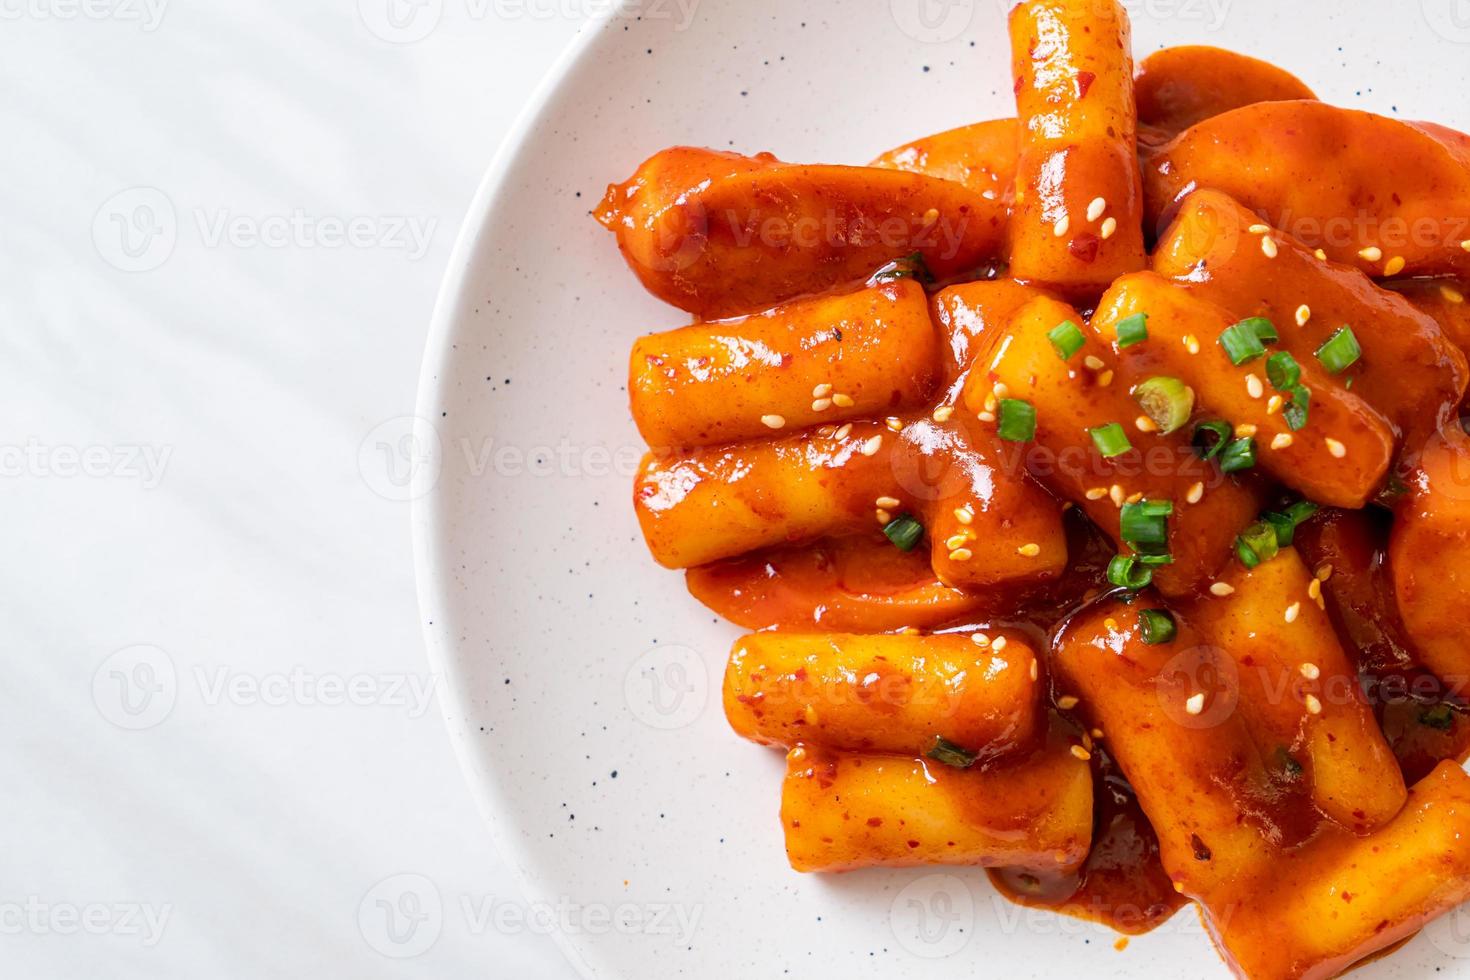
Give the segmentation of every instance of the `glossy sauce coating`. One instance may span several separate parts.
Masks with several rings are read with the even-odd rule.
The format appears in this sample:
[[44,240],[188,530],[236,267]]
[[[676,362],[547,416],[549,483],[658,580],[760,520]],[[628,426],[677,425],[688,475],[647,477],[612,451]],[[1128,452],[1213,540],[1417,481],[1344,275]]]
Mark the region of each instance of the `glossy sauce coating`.
[[1139,123],[1169,139],[1199,122],[1239,108],[1262,102],[1316,99],[1315,94],[1294,75],[1267,62],[1216,47],[1190,45],[1167,48],[1153,53],[1140,62],[1135,84]]
[[1018,150],[1018,127],[1015,119],[1001,119],[967,125],[916,140],[885,152],[873,160],[868,166],[918,173],[959,183],[991,200],[1008,200],[1013,192]]

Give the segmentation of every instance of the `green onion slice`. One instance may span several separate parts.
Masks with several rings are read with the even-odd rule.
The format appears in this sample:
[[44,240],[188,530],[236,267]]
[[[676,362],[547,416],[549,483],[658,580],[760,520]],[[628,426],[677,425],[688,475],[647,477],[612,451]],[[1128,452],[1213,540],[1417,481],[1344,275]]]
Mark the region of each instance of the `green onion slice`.
[[1114,422],[1088,430],[1096,447],[1102,456],[1109,458],[1117,456],[1129,451],[1132,447],[1125,430],[1119,423]]
[[924,531],[922,524],[910,515],[904,514],[893,519],[883,529],[884,533],[892,543],[902,551],[907,552],[912,550],[923,537]]
[[1317,357],[1327,371],[1336,375],[1347,369],[1361,357],[1362,352],[1354,333],[1349,326],[1342,326],[1315,352]]
[[1001,399],[999,406],[999,417],[998,434],[1001,439],[1016,442],[1027,442],[1034,439],[1036,427],[1036,411],[1033,405],[1027,401],[1016,399]]
[[1121,320],[1116,324],[1117,345],[1120,349],[1128,347],[1148,339],[1147,320],[1149,316],[1145,313],[1136,313]]
[[1277,340],[1274,327],[1268,321],[1261,318],[1251,318],[1239,322],[1229,327],[1219,335],[1219,342],[1234,365],[1239,366],[1264,355],[1265,351],[1263,340]]
[[1272,525],[1276,533],[1276,540],[1279,547],[1283,548],[1293,545],[1295,529],[1318,512],[1320,506],[1309,501],[1300,501],[1291,505],[1281,512],[1269,512],[1262,515],[1264,521]]
[[1168,517],[1172,512],[1172,503],[1168,501],[1142,501],[1132,504],[1125,504],[1120,514],[1120,537],[1140,553],[1158,554],[1167,553],[1168,533]]
[[936,736],[933,745],[926,754],[928,758],[948,766],[960,769],[967,769],[974,765],[978,754],[969,751],[958,745],[940,736]]
[[1064,361],[1068,360],[1081,350],[1085,345],[1086,341],[1082,332],[1075,322],[1068,320],[1060,324],[1048,332],[1047,336],[1060,357]]
[[1253,438],[1242,438],[1232,440],[1225,444],[1219,458],[1219,466],[1222,473],[1234,473],[1250,469],[1256,465],[1256,446]]
[[1177,628],[1173,617],[1167,610],[1153,609],[1145,609],[1139,611],[1138,620],[1141,637],[1144,643],[1152,645],[1165,644],[1173,641],[1177,633]]
[[1232,426],[1228,422],[1221,420],[1212,420],[1198,424],[1193,432],[1192,442],[1197,454],[1204,460],[1212,459],[1224,449],[1230,440],[1233,432]]
[[1299,364],[1289,352],[1282,351],[1273,354],[1268,358],[1266,368],[1268,379],[1275,388],[1282,391],[1292,389],[1299,383],[1301,370]]
[[1250,526],[1237,538],[1236,545],[1237,554],[1242,564],[1249,568],[1254,568],[1276,556],[1280,547],[1275,526],[1266,521],[1260,521]]
[[1298,383],[1288,391],[1292,399],[1283,407],[1283,417],[1290,429],[1294,431],[1298,431],[1306,426],[1309,417],[1310,401],[1311,396],[1310,389]]
[[1133,394],[1147,417],[1157,425],[1161,433],[1168,434],[1175,432],[1186,424],[1193,411],[1195,396],[1193,390],[1175,377],[1161,376],[1147,379],[1136,387]]
[[1136,590],[1146,588],[1152,581],[1153,571],[1141,563],[1137,556],[1119,554],[1111,560],[1107,569],[1106,577],[1110,583],[1123,589]]

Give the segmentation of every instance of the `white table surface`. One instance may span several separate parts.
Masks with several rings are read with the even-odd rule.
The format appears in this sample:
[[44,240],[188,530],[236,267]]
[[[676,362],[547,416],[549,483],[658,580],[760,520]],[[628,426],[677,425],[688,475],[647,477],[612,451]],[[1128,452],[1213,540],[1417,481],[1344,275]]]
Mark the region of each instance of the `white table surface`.
[[[379,426],[412,413],[420,358],[440,274],[477,181],[525,100],[596,0],[431,0],[396,35],[381,18],[389,2],[414,15],[411,0],[7,0],[0,7],[0,492],[4,588],[0,603],[0,816],[0,976],[27,977],[571,977],[540,918],[528,924],[516,879],[485,833],[447,741],[420,637],[406,503],[397,501]],[[423,891],[426,879],[444,911],[409,943],[394,943],[381,901]]]

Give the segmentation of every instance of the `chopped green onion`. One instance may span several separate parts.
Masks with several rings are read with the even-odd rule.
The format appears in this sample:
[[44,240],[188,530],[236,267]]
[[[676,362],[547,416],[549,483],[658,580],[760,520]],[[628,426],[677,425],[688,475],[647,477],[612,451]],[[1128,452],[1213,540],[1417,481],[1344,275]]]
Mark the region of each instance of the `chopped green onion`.
[[1112,585],[1131,590],[1145,589],[1152,581],[1153,573],[1150,568],[1142,566],[1137,556],[1125,555],[1117,555],[1110,561],[1106,574],[1107,579]]
[[1233,439],[1225,445],[1219,459],[1219,466],[1222,473],[1232,473],[1247,470],[1255,466],[1256,462],[1256,446],[1253,438]]
[[1086,342],[1084,335],[1074,321],[1069,320],[1063,322],[1048,332],[1047,336],[1063,361],[1068,360],[1082,349]]
[[1147,417],[1157,425],[1161,433],[1168,434],[1175,432],[1186,424],[1193,411],[1195,396],[1193,390],[1177,378],[1161,376],[1147,379],[1135,388],[1134,395]]
[[1285,351],[1281,351],[1271,355],[1267,361],[1266,368],[1268,379],[1277,390],[1288,390],[1294,388],[1300,381],[1300,366],[1291,353]]
[[1120,517],[1120,537],[1139,552],[1157,554],[1166,553],[1168,539],[1168,517],[1172,510],[1172,503],[1168,501],[1142,501],[1124,505]]
[[1442,731],[1450,731],[1454,725],[1454,711],[1447,703],[1440,703],[1421,711],[1418,720],[1422,725]]
[[1152,645],[1165,644],[1173,641],[1177,633],[1177,628],[1173,617],[1167,610],[1145,609],[1139,612],[1138,621],[1142,642]]
[[893,261],[884,266],[873,275],[871,281],[876,282],[887,282],[899,279],[910,278],[923,283],[932,283],[934,279],[928,268],[922,252],[917,251]]
[[[1228,422],[1221,420],[1213,420],[1198,424],[1194,431],[1192,442],[1198,455],[1206,461],[1219,454],[1231,439],[1233,429]],[[1214,436],[1213,441],[1209,440],[1208,436]]]
[[958,745],[940,736],[936,736],[933,745],[926,754],[928,758],[954,768],[965,769],[970,768],[976,762],[977,754],[969,751]]
[[1174,557],[1169,554],[1143,554],[1136,556],[1140,564],[1147,566],[1162,566],[1174,564]]
[[1337,374],[1347,369],[1361,357],[1362,351],[1350,326],[1342,326],[1316,351],[1316,356],[1329,373]]
[[1001,439],[1016,442],[1027,442],[1034,439],[1036,427],[1036,411],[1033,405],[1027,401],[1016,399],[1001,399],[999,407],[999,419],[998,434]]
[[912,550],[923,537],[924,530],[922,524],[910,515],[905,514],[897,517],[884,526],[883,531],[890,541],[902,551],[907,552]]
[[1283,417],[1290,429],[1297,431],[1303,428],[1308,422],[1311,392],[1309,388],[1299,384],[1289,389],[1291,400],[1283,407]]
[[1113,422],[1089,430],[1092,440],[1101,455],[1108,458],[1117,456],[1130,450],[1132,446],[1125,431],[1119,423]]
[[1269,321],[1259,318],[1251,318],[1239,322],[1229,327],[1220,334],[1219,342],[1234,365],[1239,366],[1266,354],[1262,340],[1277,340],[1274,328]]
[[1275,528],[1277,545],[1284,548],[1292,545],[1296,528],[1318,512],[1320,506],[1309,501],[1299,501],[1286,508],[1283,512],[1269,512],[1262,515],[1263,519]]
[[1148,317],[1147,313],[1136,313],[1121,320],[1116,324],[1117,345],[1120,349],[1128,347],[1148,339],[1148,332],[1146,324]]
[[1249,568],[1255,568],[1263,562],[1271,560],[1278,554],[1279,548],[1276,527],[1265,521],[1260,521],[1250,526],[1237,538],[1236,545],[1237,554],[1242,564]]

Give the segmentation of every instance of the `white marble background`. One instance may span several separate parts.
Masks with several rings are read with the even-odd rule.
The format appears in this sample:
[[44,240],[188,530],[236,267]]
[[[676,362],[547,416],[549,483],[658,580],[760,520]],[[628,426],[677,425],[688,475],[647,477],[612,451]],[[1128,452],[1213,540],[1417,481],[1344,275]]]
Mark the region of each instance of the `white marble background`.
[[[422,343],[441,272],[474,186],[522,103],[597,0],[0,0],[0,577],[0,976],[25,977],[570,977],[544,927],[520,923],[523,901],[506,864],[494,853],[450,750],[426,667],[414,594],[407,513],[371,435],[382,422],[412,413]],[[386,940],[374,885],[399,874],[424,875],[443,900],[442,924],[405,947]],[[384,18],[390,3],[422,18],[397,31]]]

